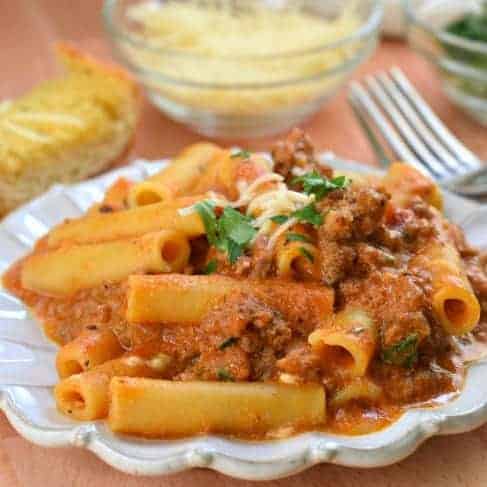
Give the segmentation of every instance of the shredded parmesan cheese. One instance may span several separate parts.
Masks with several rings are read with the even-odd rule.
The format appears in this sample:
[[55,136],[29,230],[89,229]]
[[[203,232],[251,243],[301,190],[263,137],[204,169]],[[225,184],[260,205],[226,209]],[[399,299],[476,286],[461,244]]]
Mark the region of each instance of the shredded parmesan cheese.
[[188,216],[192,214],[196,211],[194,205],[192,205],[188,207],[181,208],[177,210],[178,214],[184,217],[184,216]]
[[[200,90],[163,82],[157,85],[158,92],[196,108],[230,114],[255,115],[308,102],[336,85],[337,73],[330,78],[322,74],[336,69],[356,56],[357,46],[342,45],[320,49],[352,34],[361,25],[356,2],[351,1],[338,9],[330,6],[327,16],[309,12],[304,1],[286,2],[285,6],[278,2],[265,2],[253,0],[238,3],[231,0],[196,0],[184,2],[168,0],[163,2],[153,1],[138,3],[128,9],[127,16],[138,25],[138,36],[155,49],[128,48],[127,54],[132,63],[146,70],[155,71],[170,79],[209,85],[276,85],[270,88],[242,90],[208,89]],[[160,54],[159,49],[170,49],[179,54],[167,56]],[[308,80],[300,84],[294,80]]]
[[240,196],[238,200],[231,204],[234,208],[238,208],[249,204],[255,196],[255,193],[258,188],[264,184],[272,182],[282,182],[284,178],[280,175],[275,173],[268,173],[259,177],[255,180],[249,185],[244,181],[237,181],[237,188],[240,192]]
[[268,249],[272,249],[274,247],[278,240],[281,235],[282,235],[288,230],[294,226],[297,222],[298,221],[294,218],[290,218],[288,221],[278,227],[278,228],[272,235],[269,239],[268,245]]
[[137,356],[133,355],[133,356],[126,357],[124,360],[126,364],[130,367],[136,367],[142,365],[143,365],[144,362],[143,359]]
[[[208,199],[217,207],[223,208],[229,206],[237,209],[246,208],[246,214],[253,218],[253,226],[259,230],[253,240],[264,234],[269,235],[268,250],[273,248],[281,235],[294,226],[298,222],[296,218],[291,217],[285,222],[277,226],[271,219],[276,216],[288,216],[315,201],[314,195],[309,195],[291,190],[287,186],[282,175],[272,172],[261,175],[249,184],[244,180],[237,181],[236,185],[240,195],[236,201],[229,201],[222,196],[211,191],[207,193]],[[195,205],[177,210],[181,216],[187,216],[195,212]],[[261,188],[268,183],[269,188],[263,189]]]
[[286,384],[296,384],[299,382],[298,377],[292,374],[282,372],[279,376],[279,381]]
[[170,363],[171,359],[168,355],[162,353],[157,355],[148,361],[148,366],[156,370],[163,371],[167,366]]

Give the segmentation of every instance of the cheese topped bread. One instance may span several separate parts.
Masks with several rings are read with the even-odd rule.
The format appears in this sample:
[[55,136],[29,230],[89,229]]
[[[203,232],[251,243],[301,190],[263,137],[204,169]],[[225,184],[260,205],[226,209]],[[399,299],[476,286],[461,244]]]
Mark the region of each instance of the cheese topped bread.
[[65,69],[65,76],[41,83],[29,93],[14,101],[3,101],[0,105],[0,217],[17,206],[44,192],[54,183],[67,183],[79,181],[102,171],[123,156],[132,143],[138,117],[139,93],[137,85],[123,70],[102,64],[68,45],[60,44],[57,48],[57,54]]

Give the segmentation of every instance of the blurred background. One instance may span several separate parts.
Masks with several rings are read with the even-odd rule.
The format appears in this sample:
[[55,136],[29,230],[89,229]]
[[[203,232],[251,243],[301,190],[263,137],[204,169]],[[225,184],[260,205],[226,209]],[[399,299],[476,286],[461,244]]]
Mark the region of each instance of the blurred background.
[[[84,0],[78,3],[67,0],[18,0],[14,2],[1,0],[0,28],[2,33],[2,47],[0,57],[3,73],[0,79],[0,99],[15,97],[40,81],[56,72],[57,68],[52,51],[53,42],[57,40],[68,40],[91,53],[102,58],[109,59],[113,57],[110,41],[104,29],[101,13],[103,0]],[[450,102],[442,92],[440,80],[431,65],[410,48],[402,38],[386,37],[381,40],[377,50],[354,74],[354,79],[396,65],[402,68],[438,114],[461,140],[482,158],[487,159],[486,130]],[[342,88],[339,93],[316,114],[302,125],[313,138],[319,149],[333,151],[341,156],[373,164],[375,159],[346,101],[346,89]],[[144,101],[141,123],[134,151],[135,156],[152,159],[174,154],[186,145],[202,138],[182,125],[170,120],[148,102]],[[224,143],[237,143],[252,150],[268,148],[276,136],[253,139],[232,139]],[[392,0],[388,2],[389,25],[394,33],[400,32],[401,20],[397,0]]]

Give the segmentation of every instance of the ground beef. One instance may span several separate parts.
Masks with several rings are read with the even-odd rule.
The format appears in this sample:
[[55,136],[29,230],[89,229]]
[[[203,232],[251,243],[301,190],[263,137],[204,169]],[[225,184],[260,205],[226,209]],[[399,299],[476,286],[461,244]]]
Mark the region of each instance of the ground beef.
[[450,223],[448,227],[448,233],[455,245],[458,251],[462,257],[466,258],[476,256],[479,254],[478,250],[473,247],[467,242],[464,234],[460,227],[454,224]]
[[322,365],[322,359],[316,352],[315,353],[305,339],[301,340],[296,340],[292,343],[284,357],[277,361],[277,366],[280,371],[287,373],[299,378],[298,380],[305,381],[320,381],[320,372]]
[[348,245],[325,239],[320,239],[319,244],[321,255],[320,267],[321,279],[324,284],[331,286],[342,280],[350,273],[353,268],[357,258],[357,253],[353,245]]
[[366,275],[377,269],[385,267],[394,267],[397,263],[397,259],[391,253],[373,245],[365,243],[360,243],[356,245],[356,254],[357,256],[355,264],[355,274],[362,275]]
[[453,224],[449,224],[448,229],[449,235],[452,239],[457,249],[464,261],[467,274],[476,293],[480,299],[486,301],[487,299],[487,252],[481,253],[467,242],[464,234],[460,227]]
[[279,312],[252,296],[241,294],[237,294],[230,297],[206,316],[197,328],[198,338],[192,341],[197,344],[197,350],[192,353],[197,356],[176,378],[180,380],[264,380],[273,376],[276,371],[275,363],[284,353],[294,334],[289,322]]
[[384,223],[380,225],[374,236],[375,240],[381,245],[395,252],[412,252],[416,251],[426,242],[436,235],[437,231],[429,213],[424,217],[426,209],[423,212],[423,204],[417,203],[416,212],[411,208],[395,208],[391,206],[387,208],[386,215]]
[[338,304],[346,303],[350,306],[356,305],[368,311],[379,325],[382,343],[382,347],[388,347],[392,345],[414,333],[418,336],[420,341],[430,333],[430,326],[425,314],[428,310],[427,301],[424,291],[418,284],[414,276],[405,273],[392,270],[383,271],[379,270],[372,273],[367,277],[350,279],[340,284],[337,298]]
[[325,223],[319,228],[319,236],[321,240],[328,240],[341,241],[349,239],[362,240],[368,237],[377,230],[382,222],[388,198],[387,194],[382,189],[369,186],[353,185],[343,191],[334,191],[318,205],[325,217]]
[[313,163],[315,159],[314,154],[314,148],[310,139],[301,129],[295,128],[290,133],[285,140],[278,142],[274,147],[272,151],[272,156],[274,160],[274,171],[280,174],[286,179],[292,176],[291,171],[293,167],[305,167]]
[[383,385],[383,389],[386,397],[395,404],[401,404],[416,403],[424,401],[443,393],[456,391],[456,382],[457,378],[449,371],[438,366],[421,368],[416,370],[393,366],[381,367],[379,363],[375,363],[371,371],[371,374],[376,383]]
[[314,170],[331,179],[334,171],[329,167],[319,164],[315,157],[314,147],[308,135],[301,129],[295,128],[290,133],[285,140],[277,143],[272,150],[272,155],[274,162],[274,171],[282,175],[288,183],[295,177],[291,170],[295,167],[307,172]]
[[487,301],[487,253],[475,255],[465,260],[466,271],[475,292],[481,301]]
[[268,238],[265,236],[260,236],[254,243],[250,255],[243,255],[239,257],[236,263],[231,264],[228,258],[228,254],[212,247],[208,251],[205,262],[198,268],[201,272],[205,269],[209,262],[214,261],[217,265],[216,273],[234,277],[243,277],[255,279],[265,279],[274,275],[274,255],[272,250],[267,247]]

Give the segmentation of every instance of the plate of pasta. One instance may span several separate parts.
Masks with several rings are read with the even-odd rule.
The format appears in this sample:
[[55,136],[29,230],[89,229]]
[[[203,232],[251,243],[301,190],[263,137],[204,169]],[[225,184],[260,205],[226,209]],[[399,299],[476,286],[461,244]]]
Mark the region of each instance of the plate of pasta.
[[194,467],[211,468],[236,477],[261,480],[290,475],[322,461],[364,467],[387,465],[406,457],[431,435],[465,432],[487,422],[487,361],[487,321],[483,314],[487,297],[486,257],[467,242],[464,233],[483,247],[487,213],[475,204],[439,190],[435,183],[406,164],[394,163],[382,174],[328,155],[317,156],[307,135],[296,129],[268,154],[219,147],[210,143],[195,143],[170,162],[138,162],[76,186],[59,186],[7,217],[0,225],[0,270],[3,274],[0,307],[0,405],[14,427],[29,440],[45,446],[77,446],[87,448],[113,466],[127,472],[148,475],[167,474]]

